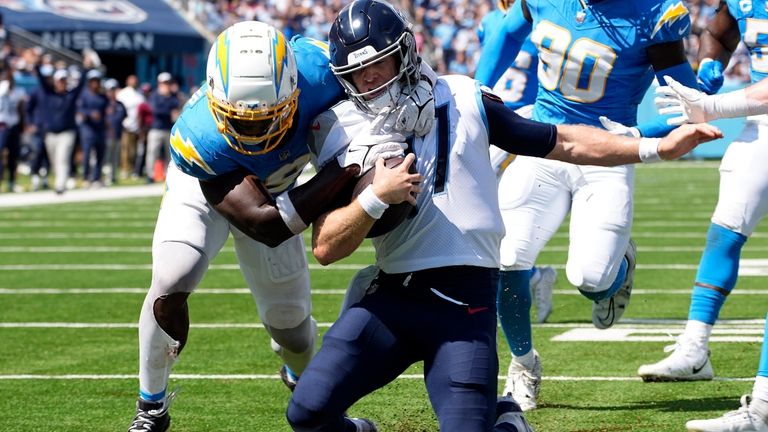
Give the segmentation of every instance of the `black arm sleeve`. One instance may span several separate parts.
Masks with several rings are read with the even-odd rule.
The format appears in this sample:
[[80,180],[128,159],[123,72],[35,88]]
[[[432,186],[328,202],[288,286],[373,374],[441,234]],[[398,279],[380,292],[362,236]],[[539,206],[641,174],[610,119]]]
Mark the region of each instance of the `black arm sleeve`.
[[509,108],[496,96],[490,93],[483,92],[482,99],[488,123],[489,143],[510,153],[527,156],[544,157],[552,151],[556,144],[557,134],[556,126],[523,118]]

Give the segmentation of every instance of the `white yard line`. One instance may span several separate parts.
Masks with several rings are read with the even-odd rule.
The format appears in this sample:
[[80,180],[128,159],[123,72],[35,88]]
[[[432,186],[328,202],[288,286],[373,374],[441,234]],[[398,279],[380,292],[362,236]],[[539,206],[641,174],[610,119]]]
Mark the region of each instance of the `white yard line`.
[[[0,381],[9,380],[137,380],[139,375],[127,374],[67,374],[63,375],[49,374],[5,374],[0,376]],[[170,379],[193,380],[277,380],[281,377],[276,374],[171,374]],[[542,376],[543,381],[573,382],[584,381],[616,381],[641,382],[640,377],[631,377],[621,376],[617,377],[603,376]],[[753,382],[755,377],[716,377],[713,381],[734,382]],[[423,380],[424,376],[420,374],[402,374],[397,379]],[[499,375],[498,380],[503,380],[507,377]]]
[[83,202],[123,199],[145,197],[161,196],[164,189],[164,184],[154,184],[150,185],[109,187],[99,189],[77,190],[70,190],[61,195],[57,195],[52,191],[48,191],[14,194],[4,194],[0,195],[0,208],[6,208]]

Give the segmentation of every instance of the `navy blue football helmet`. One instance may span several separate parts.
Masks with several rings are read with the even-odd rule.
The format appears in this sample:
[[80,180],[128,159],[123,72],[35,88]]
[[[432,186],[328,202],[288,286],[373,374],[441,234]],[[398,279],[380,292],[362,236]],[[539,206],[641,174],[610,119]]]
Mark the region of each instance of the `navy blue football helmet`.
[[[364,111],[376,114],[385,106],[396,101],[402,91],[407,94],[420,79],[420,59],[416,51],[416,45],[411,25],[399,11],[387,3],[377,0],[354,0],[342,9],[333,23],[329,33],[330,61],[332,71],[357,106]],[[369,91],[358,91],[349,77],[350,73],[363,68],[382,59],[395,55],[399,61],[399,73],[389,81],[377,88]],[[380,92],[384,88],[389,90],[371,100],[370,95]]]

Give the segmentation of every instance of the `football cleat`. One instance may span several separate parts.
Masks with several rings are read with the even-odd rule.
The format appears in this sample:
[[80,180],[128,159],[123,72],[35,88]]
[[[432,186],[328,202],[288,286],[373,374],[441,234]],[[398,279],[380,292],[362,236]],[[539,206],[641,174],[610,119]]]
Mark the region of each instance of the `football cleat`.
[[599,329],[606,329],[614,325],[623,315],[629,303],[632,289],[636,264],[636,245],[631,238],[625,256],[627,260],[627,268],[624,282],[614,295],[609,298],[594,302],[592,309],[592,321],[595,327]]
[[712,380],[714,376],[709,352],[704,345],[682,335],[677,338],[676,344],[665,346],[664,352],[673,352],[668,357],[654,364],[641,365],[638,370],[638,374],[646,382],[661,381],[685,381]]
[[497,400],[496,411],[496,421],[494,426],[505,425],[511,426],[511,429],[517,432],[533,432],[533,430],[524,417],[523,411],[518,403],[509,396],[502,396]]
[[537,267],[540,276],[537,282],[531,284],[532,294],[535,300],[536,308],[536,319],[537,323],[544,323],[552,311],[553,304],[552,303],[553,288],[557,278],[557,273],[555,269],[549,266]]
[[534,365],[532,370],[527,369],[525,366],[517,362],[513,356],[509,366],[506,383],[502,395],[511,397],[520,406],[522,411],[527,411],[535,409],[537,405],[537,398],[540,389],[542,370],[540,357],[534,349]]
[[371,421],[367,419],[361,418],[348,418],[356,427],[356,432],[378,432],[378,429],[375,424]]
[[702,420],[691,420],[686,423],[686,427],[689,432],[768,432],[768,425],[764,419],[760,417],[757,413],[750,409],[751,403],[751,397],[748,395],[743,395],[740,400],[741,407],[737,410],[729,412],[718,418]]
[[287,365],[283,365],[279,371],[279,375],[282,381],[287,388],[292,392],[293,392],[296,386],[298,381],[298,377],[289,369]]
[[145,401],[140,398],[137,401],[136,414],[131,424],[128,429],[128,432],[166,432],[170,427],[171,418],[168,412],[172,401],[176,393],[171,393],[167,398],[165,403]]

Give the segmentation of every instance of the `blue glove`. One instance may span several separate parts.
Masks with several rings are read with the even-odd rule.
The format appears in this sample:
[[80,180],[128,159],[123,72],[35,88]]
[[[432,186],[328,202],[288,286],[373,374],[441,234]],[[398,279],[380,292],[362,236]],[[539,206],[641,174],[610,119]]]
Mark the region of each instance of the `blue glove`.
[[723,73],[724,67],[720,61],[709,59],[703,59],[700,63],[697,76],[697,80],[700,90],[710,95],[717,93],[723,85],[724,79]]

